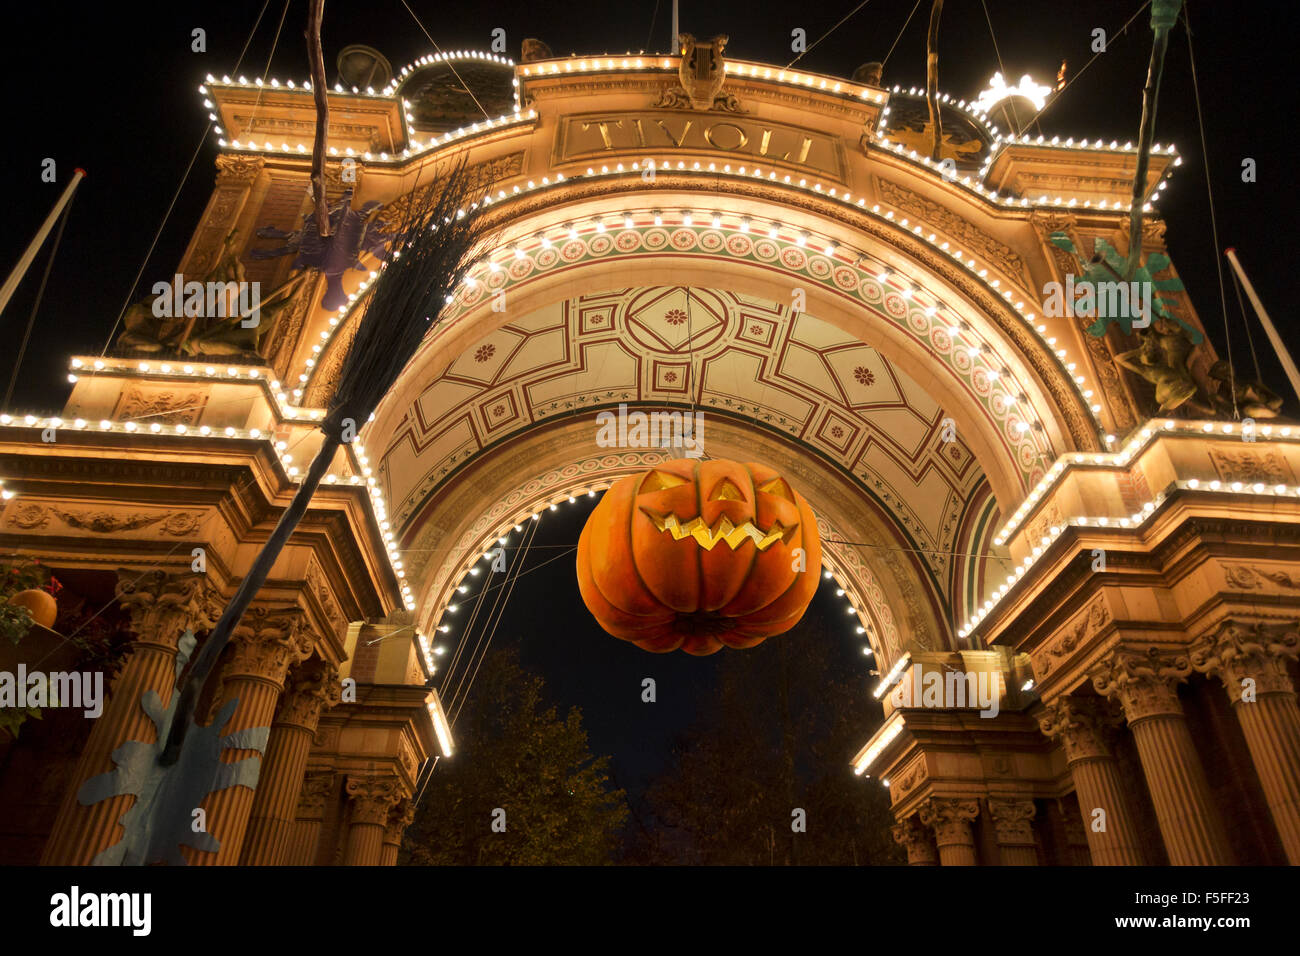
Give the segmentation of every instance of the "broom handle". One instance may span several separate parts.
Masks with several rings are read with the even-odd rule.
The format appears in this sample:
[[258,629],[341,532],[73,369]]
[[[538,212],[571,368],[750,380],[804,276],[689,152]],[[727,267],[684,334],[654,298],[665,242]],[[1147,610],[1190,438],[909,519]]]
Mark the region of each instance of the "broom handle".
[[77,168],[64,191],[15,266],[0,289],[0,314],[4,310],[13,294],[54,225],[58,217],[71,198],[80,181],[85,175],[85,170]]
[[339,434],[332,430],[324,436],[321,446],[292,501],[282,514],[275,528],[195,659],[181,691],[181,695],[164,750],[158,759],[159,764],[165,766],[175,763],[179,756],[184,737],[192,720],[199,695],[209,674],[229,640],[231,633],[266,580],[276,560],[304,514],[314,493],[332,461],[341,441]]
[[1257,314],[1295,392],[1300,398],[1300,373],[1289,351],[1279,336],[1271,319],[1239,262],[1234,248],[1229,248],[1224,251],[1226,256],[1241,282],[1245,291]]

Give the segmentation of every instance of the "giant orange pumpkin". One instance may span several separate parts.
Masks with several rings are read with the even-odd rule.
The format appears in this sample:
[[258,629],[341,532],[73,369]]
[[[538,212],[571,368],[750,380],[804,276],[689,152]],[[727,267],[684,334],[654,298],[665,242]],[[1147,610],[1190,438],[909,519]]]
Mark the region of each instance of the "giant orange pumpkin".
[[777,471],[762,465],[721,460],[679,459],[616,482],[592,512],[579,539],[577,569],[580,592],[588,609],[607,632],[654,653],[680,649],[695,655],[708,655],[726,647],[747,648],[789,630],[799,621],[819,586],[820,546],[814,515],[806,502]]

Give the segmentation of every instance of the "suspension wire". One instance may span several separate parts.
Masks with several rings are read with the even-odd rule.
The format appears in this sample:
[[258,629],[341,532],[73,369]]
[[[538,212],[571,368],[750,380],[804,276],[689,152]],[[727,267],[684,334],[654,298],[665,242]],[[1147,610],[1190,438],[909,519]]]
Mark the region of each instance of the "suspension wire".
[[444,688],[450,687],[452,677],[469,642],[468,635],[472,634],[480,612],[481,607],[486,597],[487,588],[483,588],[475,597],[474,606],[466,622],[464,632],[465,638],[458,642],[451,660],[447,666],[447,673],[443,683]]
[[1255,348],[1249,318],[1243,298],[1241,285],[1235,270],[1228,270],[1233,283],[1240,313],[1242,318],[1248,341],[1256,374],[1256,380],[1262,383],[1263,378]]
[[856,7],[843,17],[832,27],[823,34],[803,51],[786,65],[785,69],[788,69],[798,62],[801,58],[834,32],[849,19],[861,10],[871,0],[863,0]]
[[[130,286],[124,302],[101,351],[101,357],[106,355],[119,326],[135,295],[136,289],[187,181],[212,128],[212,121],[208,121],[191,156],[184,172],[150,244],[145,256]],[[270,0],[264,0],[263,5],[247,38],[234,67],[235,73],[238,71],[264,14],[269,6]],[[286,0],[286,13],[288,4]]]
[[[1061,95],[1107,50],[1104,49],[1094,54],[1075,75],[1068,80],[1064,87],[1046,102],[1043,108],[1037,111],[1026,126],[1037,123],[1039,117],[1061,98]],[[1152,0],[1145,0],[1136,12],[1114,33],[1115,37],[1122,36],[1146,8]],[[1112,42],[1108,34],[1107,47]]]
[[[468,692],[467,674],[479,653],[479,648],[484,646],[484,638],[488,633],[502,595],[497,594],[472,649],[465,665],[465,669],[455,687],[451,689],[451,698],[444,706],[448,713],[448,720],[451,724],[455,719],[452,713],[462,695]],[[469,644],[469,637],[477,620],[480,608],[484,605],[488,591],[493,589],[485,586],[479,593],[474,614],[466,626],[465,637],[460,646],[460,651]],[[507,578],[512,572],[517,572],[524,559],[526,552],[519,554],[513,565],[507,572]],[[536,524],[525,535],[536,535]]]
[[[1217,220],[1212,187],[1207,141],[1192,40],[1192,31],[1186,5],[1183,5],[1182,17],[1187,38],[1189,58],[1202,156],[1203,168],[1209,206],[1216,266],[1224,325],[1225,344],[1229,367],[1229,391],[1232,397],[1233,413],[1234,418],[1240,418],[1236,395],[1235,378],[1235,368],[1232,361],[1231,339],[1222,262],[1223,254],[1217,231]],[[1130,237],[1130,242],[1141,242],[1140,237]]]
[[75,191],[69,198],[61,212],[56,231],[29,316],[28,322],[18,351],[13,370],[1,407],[8,408],[16,385],[30,337],[57,253],[58,248],[76,196]]
[[[485,641],[481,641],[484,650],[479,655],[472,674],[462,684],[459,701],[456,705],[455,714],[448,717],[449,724],[453,726],[467,699],[473,683],[490,647],[491,643],[502,620],[515,584],[527,558],[526,551],[518,557],[509,589],[495,598],[492,613],[496,616],[494,621],[489,618],[490,630],[485,625],[484,632]],[[532,536],[536,535],[536,527],[532,531]],[[498,614],[497,606],[501,607]]]
[[[655,24],[657,20],[657,14],[661,0],[655,0],[655,3],[644,49],[648,51],[653,38],[653,32]],[[672,42],[676,44],[676,38],[672,38]]]
[[886,55],[881,62],[882,67],[882,71],[905,32],[913,17],[919,8],[922,0],[917,1]]
[[[990,32],[990,35],[1002,76],[1009,80],[1008,74],[1002,58],[986,0],[980,0]],[[1035,124],[1037,120],[1032,120],[1020,129],[1012,130],[1018,135],[1022,129],[1028,129],[1030,124]],[[1018,117],[1013,108],[1010,117],[1018,121]],[[1011,100],[1006,100],[1007,105],[1011,106]]]
[[[485,118],[490,120],[491,117],[475,95],[473,91],[465,81],[450,61],[445,59],[444,61],[450,70],[473,101],[483,114]],[[442,50],[405,0],[400,1],[420,29],[439,54],[443,54]]]

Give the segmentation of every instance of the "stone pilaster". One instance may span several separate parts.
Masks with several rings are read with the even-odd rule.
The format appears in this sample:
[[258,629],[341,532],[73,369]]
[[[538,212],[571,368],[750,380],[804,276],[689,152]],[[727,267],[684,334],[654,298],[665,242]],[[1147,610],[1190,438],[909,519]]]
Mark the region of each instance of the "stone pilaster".
[[1233,854],[1217,809],[1213,803],[1205,775],[1176,692],[1176,684],[1191,674],[1191,665],[1186,656],[1161,653],[1156,647],[1144,652],[1121,648],[1096,666],[1091,674],[1095,690],[1105,696],[1116,696],[1121,703],[1135,741],[1169,859],[1172,865],[1232,865]]
[[1295,658],[1300,647],[1300,624],[1268,625],[1227,622],[1194,642],[1188,654],[1194,669],[1222,679],[1246,741],[1265,799],[1290,864],[1300,864],[1300,709],[1295,688],[1287,670],[1286,660]]
[[1136,819],[1108,739],[1108,730],[1123,720],[1118,705],[1104,699],[1072,697],[1060,697],[1048,704],[1038,719],[1041,732],[1057,741],[1064,750],[1084,822],[1084,827],[1092,860],[1098,865],[1144,865],[1147,861],[1135,823]]
[[[228,734],[245,729],[270,726],[289,666],[306,658],[313,648],[313,637],[306,627],[305,613],[298,607],[278,608],[254,607],[248,611],[233,632],[228,659],[224,667],[220,697],[221,701],[238,700],[238,706],[222,733]],[[229,865],[238,863],[255,791],[240,785],[208,794],[204,802],[209,832],[221,843],[216,853],[183,849],[191,865]],[[222,754],[223,763],[259,756],[255,751],[226,749]]]
[[973,799],[932,798],[926,803],[921,805],[918,814],[921,823],[933,829],[941,866],[969,866],[977,863],[971,822],[979,817],[979,804]]
[[292,668],[271,732],[250,814],[250,821],[240,860],[242,865],[281,865],[285,862],[309,754],[322,710],[334,706],[340,699],[341,686],[335,666],[317,657]]
[[351,866],[380,865],[383,842],[391,811],[404,796],[395,775],[349,775],[345,787],[349,800],[348,828],[344,864]]
[[389,866],[396,865],[400,846],[406,829],[414,819],[415,808],[412,800],[403,797],[390,812],[383,839],[381,854],[380,865]]
[[309,866],[315,863],[325,807],[325,801],[334,790],[334,775],[331,771],[305,775],[299,796],[295,818],[285,855],[284,864],[294,866]]
[[1037,848],[1032,823],[1036,810],[1033,800],[992,798],[989,801],[989,810],[1003,865],[1028,866],[1038,866]]
[[156,739],[155,725],[140,707],[141,696],[152,689],[164,701],[170,700],[175,680],[175,660],[179,638],[188,630],[205,631],[213,626],[224,605],[220,593],[204,576],[189,572],[118,570],[117,597],[128,613],[136,636],[104,709],[91,731],[69,789],[63,799],[41,860],[44,865],[88,865],[97,854],[122,838],[120,819],[135,800],[131,795],[116,796],[88,807],[80,805],[76,794],[86,779],[113,770],[112,752],[128,739],[151,743]]
[[894,841],[906,848],[909,866],[937,866],[937,851],[933,835],[929,828],[922,824],[915,814],[895,824],[890,828]]

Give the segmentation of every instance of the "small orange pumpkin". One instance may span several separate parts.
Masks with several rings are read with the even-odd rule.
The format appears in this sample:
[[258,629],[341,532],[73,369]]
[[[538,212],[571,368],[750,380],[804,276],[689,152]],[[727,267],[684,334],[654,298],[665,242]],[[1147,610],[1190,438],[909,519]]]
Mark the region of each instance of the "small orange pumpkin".
[[25,607],[29,611],[35,623],[47,629],[52,627],[57,616],[57,603],[54,597],[44,590],[40,589],[29,589],[15,593],[10,598],[8,604]]
[[654,653],[678,650],[705,656],[726,647],[748,648],[789,630],[801,619],[819,584],[821,557],[816,521],[809,505],[777,471],[759,464],[719,460],[678,459],[615,482],[592,512],[579,539],[577,563],[579,589],[587,607],[606,632]]

